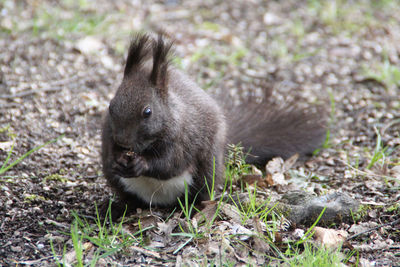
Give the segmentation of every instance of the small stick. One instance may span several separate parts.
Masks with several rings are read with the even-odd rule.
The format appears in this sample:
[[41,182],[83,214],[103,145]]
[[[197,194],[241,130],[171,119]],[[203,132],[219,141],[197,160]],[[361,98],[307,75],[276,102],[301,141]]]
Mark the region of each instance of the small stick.
[[398,223],[400,223],[400,218],[396,220],[395,221],[383,224],[370,229],[364,231],[351,236],[346,239],[346,241],[348,241],[366,233],[376,230],[385,226],[389,226],[387,225],[393,226],[397,224]]

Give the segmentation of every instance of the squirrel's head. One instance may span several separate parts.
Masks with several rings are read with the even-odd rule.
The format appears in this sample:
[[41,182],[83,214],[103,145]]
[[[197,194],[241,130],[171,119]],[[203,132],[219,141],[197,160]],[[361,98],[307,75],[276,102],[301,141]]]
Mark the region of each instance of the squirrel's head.
[[134,37],[130,45],[125,68],[123,80],[109,106],[109,113],[112,130],[112,135],[115,143],[122,148],[139,153],[143,151],[162,136],[165,129],[165,121],[169,117],[168,96],[168,66],[169,62],[168,57],[172,43],[165,43],[161,34],[156,40],[144,34],[139,34]]

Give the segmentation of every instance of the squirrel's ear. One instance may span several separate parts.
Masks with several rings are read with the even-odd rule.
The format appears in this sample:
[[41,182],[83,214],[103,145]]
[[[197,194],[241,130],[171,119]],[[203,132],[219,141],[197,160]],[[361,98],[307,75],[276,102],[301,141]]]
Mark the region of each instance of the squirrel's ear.
[[172,46],[172,42],[165,42],[162,34],[158,34],[158,40],[153,43],[153,67],[150,76],[150,82],[152,83],[161,90],[161,96],[166,96],[167,91],[168,75],[168,66],[170,62],[169,58],[169,54]]
[[129,74],[132,70],[140,68],[145,59],[147,58],[150,53],[151,49],[151,44],[150,37],[146,34],[139,33],[135,35],[132,38],[129,49],[124,72],[124,76],[129,75]]

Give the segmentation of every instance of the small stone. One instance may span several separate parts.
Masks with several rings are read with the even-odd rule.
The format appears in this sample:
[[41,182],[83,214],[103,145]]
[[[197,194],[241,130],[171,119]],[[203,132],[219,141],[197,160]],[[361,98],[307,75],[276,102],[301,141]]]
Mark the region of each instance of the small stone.
[[11,246],[11,251],[18,253],[22,252],[22,248],[19,246]]
[[98,52],[103,48],[103,43],[99,40],[96,38],[91,36],[87,36],[78,41],[76,45],[77,49],[80,51],[84,54],[90,54]]
[[268,12],[264,14],[263,20],[265,24],[269,26],[274,25],[278,25],[282,23],[282,19],[273,13]]

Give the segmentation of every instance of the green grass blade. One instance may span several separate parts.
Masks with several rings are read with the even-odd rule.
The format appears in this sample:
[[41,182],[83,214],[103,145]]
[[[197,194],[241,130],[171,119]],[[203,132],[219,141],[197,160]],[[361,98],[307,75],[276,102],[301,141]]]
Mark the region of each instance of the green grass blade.
[[2,167],[0,170],[0,175],[4,173],[8,170],[13,167],[31,154],[37,151],[45,146],[49,144],[54,143],[64,136],[65,135],[62,135],[45,143],[39,146],[34,148],[31,150],[27,152],[19,158],[7,166],[6,167],[2,166]]
[[10,150],[9,151],[7,155],[7,157],[2,165],[0,169],[0,174],[4,173],[7,170],[5,169],[10,158],[13,150],[14,149],[15,141],[14,141],[12,145]]

